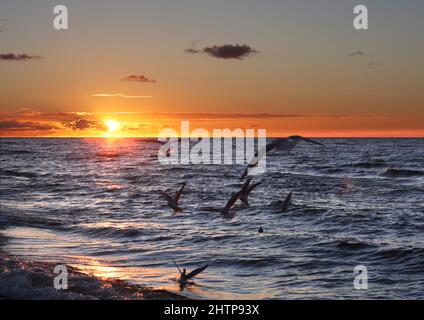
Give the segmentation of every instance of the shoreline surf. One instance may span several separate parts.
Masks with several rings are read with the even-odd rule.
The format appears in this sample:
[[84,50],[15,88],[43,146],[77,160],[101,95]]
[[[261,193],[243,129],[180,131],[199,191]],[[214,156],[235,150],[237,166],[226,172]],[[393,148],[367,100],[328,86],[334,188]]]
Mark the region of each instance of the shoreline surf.
[[30,261],[10,255],[0,250],[0,300],[44,300],[48,299],[59,300],[190,300],[187,297],[163,290],[159,290],[148,287],[134,285],[122,280],[110,278],[104,278],[82,272],[78,268],[67,266],[69,280],[68,281],[68,290],[56,290],[53,283],[55,275],[53,271],[56,264],[48,262],[40,262]]

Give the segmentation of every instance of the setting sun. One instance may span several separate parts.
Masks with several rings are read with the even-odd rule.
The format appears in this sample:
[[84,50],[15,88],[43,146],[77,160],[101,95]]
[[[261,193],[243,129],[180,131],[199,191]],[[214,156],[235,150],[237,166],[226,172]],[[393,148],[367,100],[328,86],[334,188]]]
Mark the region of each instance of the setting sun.
[[117,121],[111,120],[107,120],[106,119],[105,124],[107,128],[109,133],[111,133],[117,131],[119,128],[119,123]]

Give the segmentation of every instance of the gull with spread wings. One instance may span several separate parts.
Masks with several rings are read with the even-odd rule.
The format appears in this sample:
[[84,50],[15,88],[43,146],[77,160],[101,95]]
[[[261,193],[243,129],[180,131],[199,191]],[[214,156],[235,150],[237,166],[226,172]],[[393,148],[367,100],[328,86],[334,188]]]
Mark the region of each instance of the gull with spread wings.
[[293,149],[302,141],[319,145],[326,146],[321,143],[314,140],[297,135],[296,135],[285,138],[276,139],[268,144],[258,152],[257,151],[255,155],[248,164],[239,180],[243,180],[253,169],[257,167],[259,162],[264,156],[270,152],[275,151],[288,151]]
[[163,191],[161,192],[163,199],[164,197],[166,201],[167,199],[167,205],[171,208],[173,209],[173,215],[175,215],[178,213],[182,212],[184,210],[180,207],[179,206],[179,200],[184,189],[186,184],[186,182],[183,182],[181,187],[174,197],[171,196],[167,193]]
[[193,278],[208,268],[208,265],[205,265],[194,270],[187,274],[187,272],[185,268],[184,267],[181,271],[180,267],[177,264],[173,258],[173,260],[174,264],[177,268],[180,274],[178,281],[182,290],[184,288],[184,286],[194,284],[194,282],[190,281]]
[[252,178],[253,177],[249,177],[243,185],[241,190],[239,199],[245,206],[250,207],[250,205],[248,201],[248,197],[251,192],[258,186],[262,183],[260,182],[256,182],[258,183],[251,184]]
[[223,218],[229,220],[233,219],[236,215],[236,213],[232,208],[235,204],[239,198],[241,194],[241,191],[238,191],[231,196],[224,207],[206,207],[200,208],[200,210],[205,211],[213,212],[217,212],[221,214]]
[[224,208],[220,209],[220,213],[222,214],[224,218],[229,220],[230,219],[234,218],[236,214],[234,210],[231,210],[232,208],[240,197],[241,193],[241,191],[238,192],[233,194],[227,202],[227,203]]

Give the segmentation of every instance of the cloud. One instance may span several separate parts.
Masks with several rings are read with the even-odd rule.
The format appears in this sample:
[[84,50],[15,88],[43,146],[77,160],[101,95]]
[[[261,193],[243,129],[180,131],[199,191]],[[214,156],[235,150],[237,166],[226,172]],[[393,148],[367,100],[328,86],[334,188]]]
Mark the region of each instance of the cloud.
[[117,97],[133,99],[146,98],[152,98],[152,96],[137,96],[127,95],[119,93],[115,94],[104,93],[100,93],[98,94],[94,94],[91,96],[96,97]]
[[190,47],[185,50],[186,53],[193,54],[200,53],[203,51],[200,51],[196,49],[195,50],[196,45],[200,44],[200,41],[195,40],[191,42]]
[[187,53],[192,54],[201,53],[202,51],[197,50],[193,48],[188,48],[184,51]]
[[35,60],[42,59],[42,56],[23,54],[18,54],[8,53],[6,54],[0,54],[0,60],[11,61],[22,61]]
[[138,115],[143,117],[143,118],[163,120],[204,120],[227,119],[260,119],[283,118],[302,118],[307,117],[310,115],[298,114],[280,114],[258,113],[202,113],[178,112],[174,113],[170,112],[153,112],[149,113],[137,112],[133,112],[134,115]]
[[383,63],[374,61],[370,61],[368,65],[372,67],[379,67],[384,65]]
[[353,52],[349,55],[352,56],[364,56],[365,55],[363,51],[356,51],[354,52]]
[[16,113],[24,115],[35,115],[40,113],[29,108],[21,108],[17,110]]
[[94,121],[82,118],[73,121],[67,122],[64,123],[64,126],[70,128],[75,131],[77,130],[96,129],[105,130],[107,129],[104,123],[99,121]]
[[9,121],[0,121],[0,130],[2,129],[15,130],[35,130],[46,131],[56,129],[58,129],[58,127],[49,124],[33,122],[21,122],[13,120]]
[[134,75],[130,75],[122,79],[121,81],[128,82],[134,82],[151,83],[155,83],[156,81],[157,80],[150,79],[141,74],[137,75],[138,74],[132,74]]
[[203,50],[197,50],[193,48],[189,48],[185,50],[186,53],[195,54],[199,53],[203,53],[207,54],[212,57],[216,58],[225,59],[236,59],[241,60],[253,54],[259,52],[247,45],[236,45],[226,44],[221,46],[216,45],[204,48]]

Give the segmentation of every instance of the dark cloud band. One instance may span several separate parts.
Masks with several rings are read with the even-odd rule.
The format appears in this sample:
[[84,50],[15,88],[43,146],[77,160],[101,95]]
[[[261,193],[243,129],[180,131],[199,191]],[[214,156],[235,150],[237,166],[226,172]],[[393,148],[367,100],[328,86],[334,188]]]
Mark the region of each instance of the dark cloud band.
[[22,122],[11,120],[13,121],[1,121],[0,124],[0,130],[35,130],[46,131],[51,130],[58,129],[57,127],[49,124],[33,122]]
[[221,46],[216,45],[207,47],[202,50],[197,50],[193,48],[186,49],[184,52],[192,54],[203,53],[207,54],[212,57],[216,58],[225,59],[236,59],[241,60],[253,54],[259,52],[247,45],[236,45],[226,44]]
[[99,121],[94,121],[86,119],[81,118],[73,121],[67,122],[64,123],[64,126],[70,128],[75,131],[77,130],[96,129],[102,130],[106,130],[106,128],[105,124]]
[[157,80],[150,79],[143,75],[139,74],[132,74],[134,75],[130,75],[122,79],[121,81],[128,82],[133,82],[150,83],[155,83],[156,81]]
[[6,54],[0,54],[0,60],[9,61],[22,61],[35,60],[42,59],[42,57],[37,55],[19,54],[8,53]]

